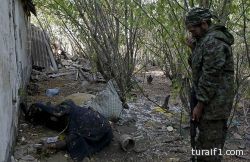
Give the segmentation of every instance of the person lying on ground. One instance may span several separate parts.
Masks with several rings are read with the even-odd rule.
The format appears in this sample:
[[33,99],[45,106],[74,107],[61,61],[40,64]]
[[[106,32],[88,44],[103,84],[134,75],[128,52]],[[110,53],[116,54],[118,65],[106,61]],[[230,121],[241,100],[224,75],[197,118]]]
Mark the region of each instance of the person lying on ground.
[[50,149],[66,149],[69,153],[71,157],[74,161],[81,161],[86,157],[91,155],[99,151],[109,144],[113,137],[112,129],[110,124],[108,120],[102,115],[90,107],[81,107],[77,105],[71,100],[66,100],[58,105],[54,106],[41,103],[36,103],[31,105],[29,109],[25,112],[25,116],[27,120],[35,124],[43,124],[49,126],[52,128],[61,128],[66,127],[66,135],[65,140],[58,141],[50,144],[45,144],[46,147]]

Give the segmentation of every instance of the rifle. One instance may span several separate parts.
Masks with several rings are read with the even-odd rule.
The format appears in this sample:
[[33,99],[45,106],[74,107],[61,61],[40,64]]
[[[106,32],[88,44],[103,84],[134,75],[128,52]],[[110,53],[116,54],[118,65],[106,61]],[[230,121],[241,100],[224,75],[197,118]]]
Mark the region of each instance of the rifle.
[[[191,145],[192,149],[196,150],[194,149],[196,149],[196,144],[195,140],[196,134],[196,129],[198,124],[197,121],[192,120],[192,115],[194,107],[197,105],[198,101],[195,94],[194,88],[192,88],[190,96],[190,108],[191,112],[190,117],[190,129]],[[196,160],[196,156],[194,155],[192,155],[191,160],[193,162],[197,161]]]

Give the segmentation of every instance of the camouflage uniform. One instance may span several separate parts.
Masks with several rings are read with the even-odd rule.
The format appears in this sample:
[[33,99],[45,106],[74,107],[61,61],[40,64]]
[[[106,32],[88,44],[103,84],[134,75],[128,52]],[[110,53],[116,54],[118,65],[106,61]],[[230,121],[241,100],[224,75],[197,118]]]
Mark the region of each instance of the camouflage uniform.
[[[197,149],[204,149],[209,150],[215,148],[222,149],[225,141],[227,126],[227,120],[230,114],[233,102],[234,80],[234,69],[233,56],[231,46],[234,41],[233,37],[224,26],[216,25],[211,25],[203,36],[194,42],[195,46],[189,60],[192,71],[192,81],[197,100],[205,104],[202,116],[198,125],[199,133],[197,144]],[[213,17],[208,9],[196,8],[189,12],[186,18],[186,25],[194,25],[199,24],[203,20],[208,20]],[[221,161],[221,156],[198,156],[198,161]]]

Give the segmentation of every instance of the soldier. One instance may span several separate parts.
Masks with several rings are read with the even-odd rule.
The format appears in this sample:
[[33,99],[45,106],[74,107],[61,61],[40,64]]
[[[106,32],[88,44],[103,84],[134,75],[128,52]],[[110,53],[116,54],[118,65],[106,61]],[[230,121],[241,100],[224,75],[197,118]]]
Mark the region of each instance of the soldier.
[[[234,67],[233,56],[231,46],[234,42],[234,39],[225,26],[213,24],[211,20],[214,17],[209,9],[201,8],[193,8],[188,13],[185,19],[186,28],[191,33],[191,37],[187,39],[187,45],[191,48],[192,52],[190,56],[189,61],[192,71],[192,87],[195,93],[194,97],[197,102],[194,107],[192,113],[192,120],[198,122],[199,135],[197,140],[196,147],[197,150],[219,150],[223,148],[226,136],[227,128],[227,121],[231,111],[234,95]],[[205,156],[197,156],[197,161],[208,162],[220,162],[222,158],[221,154],[222,150],[213,155],[213,152]]]

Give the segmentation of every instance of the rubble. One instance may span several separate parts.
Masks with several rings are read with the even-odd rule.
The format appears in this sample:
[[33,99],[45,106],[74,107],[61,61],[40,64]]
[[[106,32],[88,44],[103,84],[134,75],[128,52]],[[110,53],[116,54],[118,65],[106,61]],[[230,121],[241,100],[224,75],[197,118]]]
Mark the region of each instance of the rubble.
[[242,136],[237,133],[234,133],[233,136],[235,139],[240,140],[242,139]]
[[[137,92],[132,92],[134,94],[134,99],[128,101],[128,105],[129,109],[122,108],[118,97],[111,97],[115,103],[119,102],[118,108],[110,102],[106,107],[113,106],[119,110],[118,112],[120,120],[116,123],[113,123],[113,129],[115,138],[108,148],[90,158],[91,161],[157,161],[189,161],[191,149],[189,139],[189,119],[188,115],[185,111],[181,119],[180,113],[182,109],[181,105],[171,100],[172,94],[167,105],[168,109],[163,109],[148,101],[146,97]],[[58,103],[66,99],[73,99],[77,104],[81,105],[97,97],[103,90],[107,90],[104,84],[98,83],[98,79],[104,79],[98,74],[91,73],[91,66],[87,65],[82,65],[78,59],[77,59],[59,70],[58,75],[39,71],[35,71],[32,75],[43,76],[47,76],[48,81],[41,79],[36,80],[38,87],[38,91],[46,92],[42,90],[52,87],[57,87],[61,89],[60,95],[50,98],[43,96],[45,93],[34,93],[32,97],[33,101],[38,101],[39,96],[44,101],[50,101]],[[48,137],[53,137],[59,134],[41,127],[36,127],[28,126],[25,122],[21,121],[19,133],[19,139],[15,150],[14,159],[19,160],[28,154],[32,156],[36,159],[41,158],[41,162],[50,160],[51,161],[67,161],[69,157],[65,157],[65,152],[45,154],[48,157],[42,157],[36,153],[36,149],[34,146],[41,138]],[[147,85],[146,82],[140,81],[139,84],[144,84],[148,90],[147,96],[153,98],[162,106],[169,90],[164,89],[170,83],[160,82],[158,77],[154,76],[154,84]],[[231,130],[233,135],[228,137],[226,145],[227,149],[234,148],[230,145],[236,146],[235,149],[239,148],[243,149],[247,152],[249,148],[249,134],[239,134],[235,136],[235,130]],[[126,152],[122,151],[118,141],[122,134],[129,134],[135,141],[134,150]],[[238,119],[233,121],[233,125],[237,127],[241,125]],[[183,123],[182,128],[183,133],[180,136],[180,119]],[[245,140],[245,145],[240,146],[237,142]],[[232,158],[240,160],[246,157],[227,157],[224,158]],[[26,144],[21,145],[22,137],[25,137]],[[105,96],[99,105],[103,104],[103,100],[108,101]],[[57,77],[50,78],[46,75],[51,75]],[[40,85],[40,83],[46,83],[46,86]],[[64,73],[66,75],[59,75]],[[237,141],[234,137],[237,137]]]
[[168,126],[167,129],[170,133],[171,132],[174,130],[172,126]]

